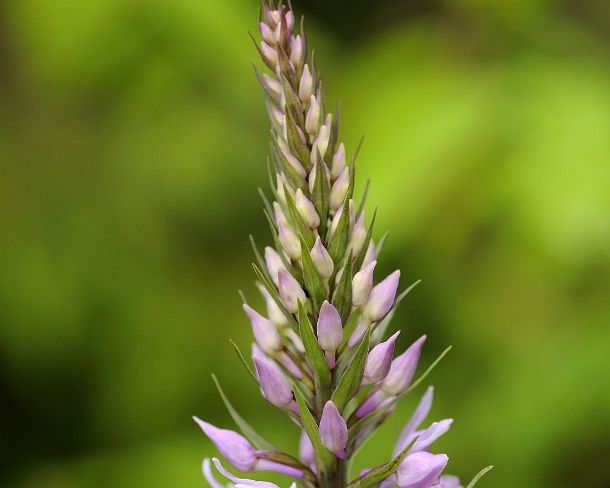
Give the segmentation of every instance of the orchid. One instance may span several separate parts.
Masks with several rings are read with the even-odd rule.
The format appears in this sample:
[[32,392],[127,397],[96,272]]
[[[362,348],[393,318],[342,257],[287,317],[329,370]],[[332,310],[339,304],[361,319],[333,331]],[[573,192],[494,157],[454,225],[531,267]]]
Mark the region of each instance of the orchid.
[[[347,159],[345,146],[339,140],[339,114],[327,113],[318,69],[313,55],[309,55],[303,20],[297,33],[293,9],[264,0],[259,26],[262,40],[255,43],[268,72],[255,71],[263,89],[271,126],[271,156],[269,162],[271,198],[262,193],[265,213],[275,246],[265,248],[262,254],[252,238],[257,284],[266,305],[266,314],[244,303],[243,308],[253,330],[252,359],[255,373],[243,360],[267,401],[292,419],[301,439],[298,458],[277,448],[257,432],[236,411],[220,391],[243,435],[194,418],[230,465],[242,472],[272,471],[282,473],[308,488],[359,488],[397,486],[401,488],[460,487],[459,479],[443,474],[449,457],[429,452],[434,441],[448,431],[453,419],[444,419],[419,429],[431,409],[433,390],[429,387],[399,438],[392,457],[387,463],[367,469],[358,477],[349,481],[349,465],[358,449],[432,369],[414,381],[426,336],[422,336],[403,352],[394,357],[399,331],[384,339],[393,312],[412,287],[399,294],[401,273],[397,270],[375,284],[374,275],[382,243],[373,239],[374,215],[367,225],[363,201],[355,203],[354,190],[356,153]],[[213,462],[218,472],[235,487],[277,488],[276,484],[234,476],[214,457]],[[209,458],[203,462],[204,475],[213,488],[226,486],[215,478]]]

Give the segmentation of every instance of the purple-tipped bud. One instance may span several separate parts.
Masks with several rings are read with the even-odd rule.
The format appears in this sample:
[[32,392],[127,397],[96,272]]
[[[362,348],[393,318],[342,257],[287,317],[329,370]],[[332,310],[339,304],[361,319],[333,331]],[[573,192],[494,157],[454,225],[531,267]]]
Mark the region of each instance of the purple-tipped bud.
[[318,342],[323,350],[332,352],[336,351],[342,342],[343,334],[342,324],[340,316],[336,308],[327,301],[324,301],[321,307],[317,324],[317,330]]
[[363,379],[364,384],[376,383],[384,379],[390,371],[395,343],[400,331],[398,331],[388,339],[388,340],[377,345],[371,350],[367,358]]
[[281,257],[273,248],[267,246],[264,250],[266,267],[269,274],[275,285],[278,286],[279,282],[278,275],[280,269],[286,269]]
[[343,203],[347,191],[349,187],[350,181],[350,172],[349,167],[346,167],[341,173],[337,180],[333,183],[330,194],[330,207],[335,210],[339,208]]
[[444,454],[433,454],[426,452],[419,452],[408,455],[401,464],[395,474],[397,483],[400,488],[429,488],[436,484],[436,483],[447,464],[449,458]]
[[288,325],[288,320],[275,301],[264,286],[259,282],[257,282],[256,285],[264,299],[266,304],[267,314],[269,318],[278,328],[283,329]]
[[289,257],[294,261],[298,260],[301,256],[301,249],[300,242],[294,231],[285,223],[279,220],[278,225],[278,234],[279,240],[284,250]]
[[302,103],[305,103],[310,100],[313,92],[313,77],[310,70],[308,65],[306,63],[304,66],[302,75],[299,84],[299,91],[298,95]]
[[306,303],[306,296],[302,288],[293,276],[285,269],[281,269],[278,273],[278,279],[279,283],[278,286],[280,295],[287,309],[291,313],[297,313],[298,309],[298,302]]
[[299,457],[302,462],[307,466],[315,470],[315,466],[316,466],[314,449],[310,439],[306,432],[302,431],[299,442]]
[[[301,178],[306,178],[307,173],[299,161],[296,157],[292,155],[288,147],[285,142],[280,139],[278,142],[278,144],[283,155],[291,166]],[[288,129],[287,128],[285,120],[285,116],[283,116],[282,125],[284,132]],[[284,134],[284,139],[286,139],[286,134]]]
[[261,315],[253,309],[248,304],[243,304],[243,309],[247,315],[250,321],[255,339],[260,348],[267,354],[274,354],[282,348],[282,344],[280,336],[274,323]]
[[215,445],[218,450],[236,469],[246,472],[253,470],[257,461],[256,452],[248,440],[239,434],[230,430],[218,428],[202,420],[197,417],[193,417],[193,419]]
[[320,224],[320,219],[317,213],[313,204],[304,194],[302,190],[298,188],[295,194],[295,205],[299,213],[307,225],[312,229],[317,228]]
[[348,432],[346,423],[333,402],[329,400],[324,406],[320,421],[320,436],[322,444],[328,449],[335,453],[339,457],[345,457],[344,450],[347,444],[348,438]]
[[318,131],[318,134],[314,141],[312,145],[312,149],[311,154],[312,161],[317,161],[318,153],[322,157],[324,157],[328,148],[330,133],[329,129],[327,125],[321,125]]
[[377,261],[372,261],[355,274],[352,280],[352,302],[354,306],[359,306],[364,304],[368,298],[373,285],[373,273],[377,263]]
[[292,405],[293,399],[293,394],[289,384],[279,367],[270,359],[259,354],[252,356],[260,386],[267,401],[280,408],[286,408]]
[[333,180],[337,179],[344,170],[346,166],[345,145],[341,143],[338,149],[333,157],[331,171],[331,175]]
[[310,99],[309,108],[306,115],[305,127],[307,132],[312,136],[315,136],[318,132],[319,125],[320,119],[320,114],[321,108],[315,96],[311,95]]
[[300,35],[296,35],[298,36],[292,38],[290,43],[291,47],[290,61],[295,68],[301,66],[304,60],[304,48],[302,40]]
[[262,22],[260,24],[259,22],[260,31],[263,39],[268,43],[272,45],[276,42],[274,31],[266,23]]
[[318,236],[312,249],[310,254],[313,262],[318,272],[322,278],[327,278],[331,276],[333,272],[334,268],[334,264],[332,259],[330,255],[322,243],[320,237]]
[[400,276],[400,271],[398,270],[391,274],[373,288],[365,305],[364,306],[364,314],[368,316],[371,321],[378,321],[382,319],[392,307],[395,298]]
[[386,395],[397,396],[404,392],[409,386],[415,373],[420,356],[422,347],[426,339],[425,334],[412,344],[404,353],[399,356],[392,362],[389,373],[383,381],[381,388]]
[[279,61],[278,59],[278,55],[277,51],[266,42],[262,41],[261,44],[261,49],[262,55],[266,62],[274,66],[278,65]]

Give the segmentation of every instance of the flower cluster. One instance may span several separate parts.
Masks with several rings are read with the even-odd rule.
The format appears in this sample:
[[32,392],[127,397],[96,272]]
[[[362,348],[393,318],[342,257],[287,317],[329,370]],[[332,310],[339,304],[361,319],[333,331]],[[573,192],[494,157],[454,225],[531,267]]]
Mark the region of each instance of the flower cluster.
[[[278,449],[248,425],[220,392],[243,435],[194,419],[232,467],[242,472],[273,471],[286,474],[309,488],[396,486],[403,488],[460,488],[458,478],[442,475],[449,457],[429,452],[433,442],[449,429],[452,419],[438,421],[421,428],[431,408],[433,392],[429,387],[399,438],[390,462],[363,471],[355,480],[348,481],[349,464],[355,453],[395,408],[399,400],[412,391],[423,378],[413,382],[425,337],[421,337],[395,357],[395,346],[399,332],[384,338],[395,308],[412,287],[397,295],[400,274],[397,270],[375,284],[374,273],[383,242],[372,240],[374,217],[367,226],[362,200],[357,206],[353,198],[356,154],[348,161],[344,145],[339,142],[339,115],[326,112],[319,74],[313,55],[309,56],[302,20],[297,34],[293,9],[264,1],[259,25],[262,40],[255,44],[269,72],[255,72],[264,90],[271,126],[271,155],[269,163],[272,200],[261,193],[274,242],[261,253],[252,239],[256,262],[257,285],[267,306],[264,314],[244,302],[243,307],[255,338],[251,355],[254,371],[249,368],[266,400],[289,416],[301,433],[298,459]],[[213,458],[217,471],[235,486],[277,487],[273,483],[237,478]],[[209,458],[203,464],[204,475],[214,488],[222,487],[212,472]]]

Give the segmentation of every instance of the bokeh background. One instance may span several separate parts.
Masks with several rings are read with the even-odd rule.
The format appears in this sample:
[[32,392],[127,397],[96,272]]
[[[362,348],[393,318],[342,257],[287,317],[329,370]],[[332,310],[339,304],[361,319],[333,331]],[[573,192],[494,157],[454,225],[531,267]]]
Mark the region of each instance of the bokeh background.
[[[222,426],[232,426],[209,376],[214,371],[237,408],[260,430],[295,451],[295,431],[261,400],[228,343],[230,337],[247,350],[250,337],[237,289],[256,302],[248,234],[269,242],[256,187],[266,185],[267,124],[262,97],[249,64],[256,56],[246,32],[256,30],[257,3],[253,0],[4,0],[0,8],[0,486],[20,488],[202,487],[199,461],[213,449],[189,418],[194,413]],[[306,14],[331,104],[343,103],[343,137],[352,152],[363,132],[367,136],[359,160],[359,194],[369,176],[372,180],[367,209],[379,208],[376,237],[390,230],[378,276],[400,266],[405,286],[421,277],[424,281],[401,306],[393,327],[402,327],[401,348],[424,332],[430,337],[421,363],[428,364],[449,343],[455,348],[430,377],[437,389],[433,417],[455,417],[454,429],[436,445],[450,454],[450,470],[467,481],[485,464],[497,465],[480,487],[608,488],[610,479],[610,11],[605,0],[501,0],[293,1]],[[417,399],[409,398],[358,457],[357,468],[384,461],[395,436]]]

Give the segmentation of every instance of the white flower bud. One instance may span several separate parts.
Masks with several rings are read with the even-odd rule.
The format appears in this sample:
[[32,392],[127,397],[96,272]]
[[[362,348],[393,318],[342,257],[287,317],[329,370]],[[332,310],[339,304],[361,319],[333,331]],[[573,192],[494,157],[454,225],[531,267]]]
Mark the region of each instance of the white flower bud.
[[373,272],[377,262],[373,261],[355,274],[352,280],[352,301],[354,306],[359,306],[365,303],[373,286]]
[[285,189],[285,185],[283,179],[283,178],[278,172],[276,175],[276,190],[278,198],[281,202],[285,204],[286,202]]
[[308,133],[313,137],[318,131],[320,115],[320,105],[315,97],[311,94],[310,101],[310,105],[306,116],[305,127]]
[[295,170],[300,177],[305,178],[307,174],[306,170],[303,167],[297,158],[291,154],[288,147],[284,141],[280,140],[278,144],[282,153],[289,163]]
[[278,226],[282,225],[287,226],[289,225],[287,220],[278,202],[274,201],[272,205],[273,207],[274,214],[276,223]]
[[323,125],[318,129],[318,134],[312,145],[311,157],[312,159],[317,158],[317,154],[319,151],[320,156],[324,157],[328,148],[330,137],[330,133],[329,129],[327,125]]
[[278,286],[280,295],[284,304],[289,312],[295,314],[298,310],[298,302],[305,303],[306,301],[306,295],[297,281],[287,270],[283,269],[278,272],[279,285]]
[[320,224],[320,219],[317,213],[313,204],[304,194],[300,188],[298,188],[295,195],[295,205],[301,216],[307,225],[312,229],[317,228]]
[[314,189],[315,184],[315,180],[317,172],[317,168],[322,164],[327,176],[327,180],[330,180],[330,172],[328,168],[325,163],[318,163],[316,158],[311,161],[314,166],[312,170],[309,175],[308,184],[309,189],[312,194]]
[[306,63],[304,66],[302,75],[299,84],[299,91],[298,95],[302,103],[309,101],[313,91],[313,78],[310,69]]
[[276,286],[278,285],[278,274],[280,269],[285,269],[285,265],[277,251],[269,246],[266,246],[264,250],[266,268],[273,281]]
[[346,195],[348,189],[350,184],[350,170],[347,166],[343,171],[339,177],[332,186],[330,194],[330,207],[336,210],[342,205]]
[[358,256],[360,253],[366,239],[367,231],[365,224],[364,213],[363,211],[355,224],[352,233],[350,237],[349,248],[352,252],[353,256]]
[[266,23],[262,22],[259,25],[261,34],[263,38],[266,42],[270,44],[274,44],[275,42],[275,36],[273,30]]
[[311,257],[318,272],[322,278],[327,278],[331,276],[333,272],[334,268],[334,264],[332,259],[328,252],[322,243],[320,237],[317,235],[315,243],[311,251]]
[[256,282],[256,286],[263,297],[265,301],[267,311],[267,315],[272,322],[280,329],[284,329],[288,324],[288,320],[268,291],[260,282]]
[[343,143],[341,143],[338,149],[333,157],[331,171],[331,175],[334,180],[338,178],[345,168],[346,164],[345,147]]
[[301,256],[301,249],[300,242],[298,238],[292,229],[286,224],[282,222],[278,222],[278,234],[279,240],[284,250],[289,257],[294,261],[298,260]]
[[283,95],[283,91],[281,85],[278,81],[267,74],[263,72],[262,76],[264,85],[268,92],[274,97],[279,99]]
[[291,48],[290,60],[294,67],[297,68],[301,66],[304,60],[304,56],[303,43],[300,35],[295,36],[297,37],[292,37],[290,44]]

